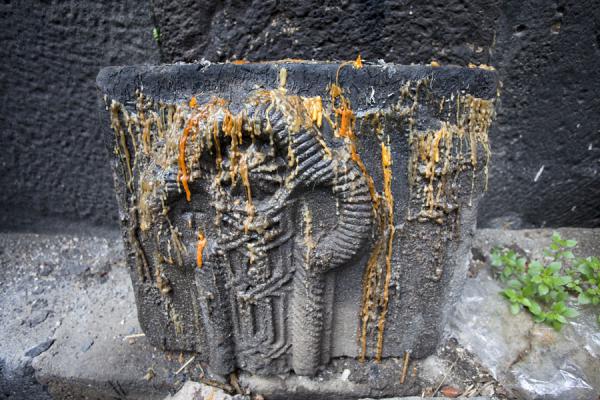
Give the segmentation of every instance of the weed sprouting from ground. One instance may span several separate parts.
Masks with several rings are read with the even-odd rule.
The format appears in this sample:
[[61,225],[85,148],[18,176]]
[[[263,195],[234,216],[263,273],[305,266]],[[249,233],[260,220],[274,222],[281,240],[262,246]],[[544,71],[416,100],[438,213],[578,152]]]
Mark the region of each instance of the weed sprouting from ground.
[[[491,252],[491,264],[497,278],[507,286],[500,293],[509,301],[511,313],[516,315],[523,309],[531,313],[536,322],[544,322],[559,331],[568,319],[579,315],[577,310],[567,305],[571,299],[577,297],[577,303],[581,305],[593,305],[598,306],[600,302],[600,258],[593,256],[583,258],[574,256],[573,251],[578,244],[575,240],[563,239],[556,231],[552,237],[552,243],[544,252],[544,258],[540,260],[531,260],[526,257],[520,256],[516,251],[506,248],[494,248]],[[600,314],[596,318],[600,325]]]

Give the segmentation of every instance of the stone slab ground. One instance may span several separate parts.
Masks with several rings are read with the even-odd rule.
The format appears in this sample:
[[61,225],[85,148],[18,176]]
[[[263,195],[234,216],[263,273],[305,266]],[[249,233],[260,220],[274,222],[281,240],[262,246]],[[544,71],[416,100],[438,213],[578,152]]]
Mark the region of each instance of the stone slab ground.
[[[166,397],[164,400],[246,400],[251,397],[239,395],[233,396],[226,394],[223,390],[199,383],[198,382],[188,381],[184,385],[175,395]],[[382,399],[383,400],[417,400],[423,398],[419,396],[412,396],[410,397],[401,397]],[[470,397],[471,400],[488,400],[492,398],[488,397],[482,397],[478,396],[476,397]],[[437,399],[450,399],[447,397],[437,397]],[[371,399],[362,399],[365,400],[373,400]]]
[[[166,354],[151,347],[140,333],[129,276],[124,264],[120,238],[115,232],[99,231],[73,235],[6,233],[0,235],[0,336],[0,399],[160,399],[173,394],[188,380],[210,382],[201,365],[193,362],[181,368],[192,356],[185,354]],[[485,257],[494,245],[515,245],[536,255],[548,244],[552,230],[479,230],[476,236],[469,279],[459,303],[449,319],[446,342],[433,357],[409,364],[406,385],[417,395],[456,389],[468,396],[494,396],[498,398],[539,399],[597,399],[600,391],[600,333],[592,318],[592,310],[582,310],[582,315],[571,322],[559,333],[540,325],[534,325],[527,315],[511,316],[506,303],[497,294],[501,287],[489,275]],[[402,360],[388,360],[386,365],[358,369],[350,364],[341,376],[328,376],[325,370],[312,382],[292,377],[279,377],[267,381],[244,375],[239,377],[240,385],[253,388],[267,399],[284,398],[284,390],[296,393],[298,397],[314,395],[314,387],[330,391],[340,384],[350,385],[361,379],[371,379],[382,373],[402,374]],[[562,236],[579,240],[579,255],[600,254],[600,229],[560,229]],[[225,389],[234,388],[235,382],[215,383]],[[360,391],[357,384],[357,397],[376,397]]]

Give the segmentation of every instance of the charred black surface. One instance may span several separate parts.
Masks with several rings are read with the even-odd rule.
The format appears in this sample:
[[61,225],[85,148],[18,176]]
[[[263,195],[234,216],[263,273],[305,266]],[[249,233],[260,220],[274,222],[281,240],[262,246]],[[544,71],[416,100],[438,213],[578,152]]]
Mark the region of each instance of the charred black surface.
[[182,64],[162,66],[110,67],[102,70],[96,80],[102,94],[107,144],[112,153],[124,235],[141,325],[152,343],[169,350],[194,351],[217,374],[227,374],[237,368],[263,376],[290,372],[311,376],[335,357],[350,357],[366,361],[402,356],[408,350],[417,359],[433,353],[443,330],[445,315],[456,299],[466,272],[464,261],[475,224],[475,211],[486,183],[489,154],[488,134],[497,86],[496,72],[481,68],[363,65],[358,61],[344,64],[297,62],[243,64]]

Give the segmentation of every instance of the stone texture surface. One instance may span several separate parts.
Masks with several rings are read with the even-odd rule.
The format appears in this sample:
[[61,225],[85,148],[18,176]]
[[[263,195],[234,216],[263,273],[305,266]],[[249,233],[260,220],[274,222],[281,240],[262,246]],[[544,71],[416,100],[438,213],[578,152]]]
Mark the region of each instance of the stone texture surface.
[[[116,232],[95,231],[95,235],[0,234],[0,264],[3,274],[0,284],[0,337],[0,398],[5,399],[96,399],[126,398],[131,399],[161,399],[169,389],[176,390],[178,379],[185,380],[185,373],[175,376],[179,363],[166,361],[165,354],[148,345],[145,338],[126,340],[125,336],[140,333],[127,271],[124,267],[122,246]],[[153,369],[153,377],[148,382],[143,378]]]
[[490,47],[491,55],[490,63],[498,68],[503,85],[493,143],[494,155],[490,175],[490,190],[481,205],[480,226],[520,228],[542,226],[575,226],[598,227],[600,223],[600,113],[593,111],[600,108],[600,84],[590,82],[600,82],[600,70],[595,65],[600,57],[600,9],[596,1],[569,1],[549,2],[542,0],[501,2],[502,12],[496,31],[495,46]]
[[502,15],[498,2],[487,0],[466,3],[459,1],[446,2],[384,1],[359,0],[338,2],[326,2],[296,0],[283,3],[257,0],[241,3],[230,1],[215,2],[186,0],[176,4],[165,0],[153,1],[157,23],[161,28],[162,61],[166,62],[199,60],[203,58],[214,62],[239,59],[255,61],[294,58],[322,60],[341,60],[352,58],[359,52],[368,60],[384,59],[389,62],[422,63],[434,59],[447,63],[488,62],[489,47],[493,40],[496,20]]
[[[145,338],[124,340],[125,336],[140,332],[127,271],[124,265],[121,241],[117,234],[96,231],[94,235],[56,235],[0,234],[0,265],[4,272],[0,281],[0,376],[0,399],[50,399],[50,394],[41,382],[45,382],[57,398],[79,399],[85,396],[92,399],[160,399],[180,389],[184,380],[202,377],[201,365],[194,363],[178,375],[173,375],[190,356],[169,355],[171,362],[150,346]],[[600,388],[597,377],[598,332],[586,321],[575,320],[560,334],[545,330],[541,325],[532,326],[530,318],[525,315],[509,317],[506,303],[497,295],[498,285],[487,277],[483,257],[477,255],[470,268],[472,273],[461,301],[452,314],[447,336],[457,338],[447,340],[434,355],[423,362],[410,361],[405,395],[431,394],[435,388],[449,386],[474,395],[500,398],[551,399],[579,398],[595,399]],[[522,248],[538,253],[549,241],[552,230],[519,231],[483,230],[477,233],[473,247],[475,255],[488,250],[491,246],[518,243]],[[324,372],[313,381],[321,391],[332,385],[350,385],[364,377],[371,379],[382,371],[370,366],[361,370]],[[582,254],[599,254],[598,230],[576,230],[561,230],[562,237],[574,237],[579,240]],[[299,393],[311,383],[307,378],[300,387],[293,376],[280,382],[279,389]],[[526,338],[531,328],[544,336],[534,336],[531,352],[518,356],[528,344]],[[400,376],[402,360],[394,360],[393,374]],[[537,340],[545,336],[552,339],[551,351],[547,351],[548,343]],[[276,387],[262,385],[262,392],[268,400],[267,394]],[[150,367],[156,372],[151,380],[144,379]],[[48,311],[47,318],[40,322],[38,311]],[[251,385],[252,380],[242,375],[241,381]],[[414,366],[419,380],[412,380]],[[563,388],[565,382],[580,383]],[[400,392],[391,392],[387,397],[398,396]],[[495,338],[494,348],[488,338]],[[289,394],[278,398],[290,399]]]
[[175,3],[165,0],[153,1],[157,23],[161,29],[162,62],[201,60],[218,61],[245,59],[253,61],[298,58],[322,60],[350,60],[360,52],[363,58],[403,64],[427,63],[431,60],[460,65],[483,63],[496,66],[503,84],[501,102],[498,108],[498,122],[492,135],[493,162],[490,173],[490,189],[482,205],[479,217],[480,226],[499,226],[507,224],[513,228],[537,226],[598,226],[600,222],[600,113],[600,70],[596,67],[600,52],[600,8],[595,0],[576,1],[516,0],[386,1],[352,0],[333,2],[316,0],[284,2],[255,0],[241,4],[233,1],[184,1]]
[[250,396],[240,395],[230,395],[223,390],[218,388],[197,382],[191,381],[187,381],[177,393],[171,396],[167,396],[164,400],[251,400]]
[[[250,400],[250,396],[234,395],[236,396],[229,395],[220,389],[196,382],[188,381],[184,385],[175,395],[165,397],[165,400]],[[380,400],[416,400],[432,397],[414,396],[408,397],[398,397],[382,399]],[[491,397],[469,396],[468,398],[472,400],[491,400]],[[439,400],[450,399],[449,397],[438,396],[434,397]],[[452,398],[464,399],[467,397],[454,397]],[[360,400],[374,400],[370,398],[364,398]]]
[[[113,162],[129,259],[142,326],[154,344],[172,350],[198,351],[216,373],[227,374],[236,368],[266,376],[290,371],[311,376],[332,357],[400,357],[408,350],[415,359],[431,355],[440,339],[447,310],[455,302],[461,289],[477,204],[484,187],[487,137],[497,85],[495,72],[474,68],[403,66],[388,64],[366,65],[361,68],[333,63],[258,63],[244,65],[222,64],[177,64],[172,66],[107,68],[101,71],[97,82],[111,111],[106,113],[107,142],[115,154]],[[356,118],[351,139],[334,122],[343,107]],[[306,101],[318,101],[323,125],[308,117]],[[329,91],[333,81],[347,98],[333,101]],[[185,190],[188,173],[192,176],[187,194],[177,186],[178,173]],[[239,119],[239,131],[227,132],[228,122]],[[139,93],[155,105],[140,109]],[[191,125],[198,120],[198,129],[182,142]],[[383,167],[383,149],[389,150],[389,167]],[[160,114],[181,115],[183,120],[160,118]],[[364,326],[361,322],[361,309],[368,309]],[[180,166],[185,153],[188,167]],[[123,126],[134,126],[128,135]],[[189,108],[192,95],[197,105]],[[198,251],[200,235],[205,242]],[[197,251],[204,261],[198,265]],[[226,105],[215,106],[218,98]]]
[[[243,396],[239,395],[235,396],[229,395],[219,389],[196,382],[188,381],[184,385],[174,396],[168,396],[163,400],[250,400],[250,396]],[[408,397],[399,397],[380,399],[383,400],[419,400],[425,398],[431,398],[433,397],[412,396]],[[472,400],[491,400],[491,397],[469,396],[468,398]],[[449,397],[437,396],[436,399],[441,400],[446,400],[451,398]],[[467,397],[454,397],[452,398],[464,399]],[[362,400],[374,400],[371,398],[363,398]]]
[[[549,2],[545,0],[362,1],[258,1],[248,2],[218,1],[72,1],[47,3],[29,0],[22,2],[2,2],[0,9],[3,62],[0,66],[0,143],[5,150],[0,157],[2,168],[0,203],[0,226],[30,228],[42,217],[55,224],[64,224],[64,217],[79,221],[115,224],[114,201],[104,151],[97,134],[93,79],[100,65],[157,62],[160,53],[162,62],[201,59],[216,61],[238,58],[257,60],[293,57],[350,60],[359,52],[369,60],[383,59],[397,63],[427,63],[433,58],[444,64],[488,63],[498,68],[504,87],[492,148],[494,152],[488,197],[482,203],[479,226],[598,226],[600,130],[600,81],[597,61],[600,54],[600,9],[595,0]],[[154,18],[162,33],[160,51],[150,36]],[[543,171],[535,183],[534,178],[543,166]]]
[[116,225],[116,210],[110,170],[98,125],[97,97],[94,79],[100,67],[108,65],[153,62],[158,62],[158,48],[152,37],[151,13],[146,2],[128,1],[45,1],[27,0],[23,1],[5,1],[0,4],[0,59],[0,147],[3,151],[0,155],[0,228],[43,229],[46,224],[65,225],[69,220]]

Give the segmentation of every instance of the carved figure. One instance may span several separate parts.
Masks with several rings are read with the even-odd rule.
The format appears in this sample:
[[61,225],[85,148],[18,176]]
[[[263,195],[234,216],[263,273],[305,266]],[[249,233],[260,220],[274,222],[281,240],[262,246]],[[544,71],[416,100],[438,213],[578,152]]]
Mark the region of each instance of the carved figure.
[[[212,372],[223,376],[238,369],[263,377],[292,372],[312,377],[321,366],[336,372],[342,363],[390,362],[406,353],[416,360],[432,353],[440,340],[447,311],[460,292],[477,203],[485,186],[490,153],[488,136],[497,84],[497,74],[484,69],[381,65],[364,65],[359,61],[340,63],[285,62],[275,63],[111,67],[102,71],[97,80],[110,116],[110,145],[125,244],[141,327],[152,344],[167,350],[196,352],[196,361],[207,362]],[[343,362],[329,363],[330,359],[343,358]]]
[[[186,242],[194,230],[203,244],[197,255],[201,260],[190,256],[192,251],[183,251],[179,261],[189,270],[193,270],[199,295],[199,314],[206,332],[211,370],[221,374],[232,372],[238,364],[252,369],[265,367],[274,362],[289,364],[298,375],[314,375],[318,366],[327,362],[327,351],[323,351],[326,274],[350,261],[365,245],[371,231],[372,203],[365,177],[344,149],[333,157],[301,98],[276,92],[255,94],[238,114],[232,114],[221,101],[198,106],[187,125],[189,140],[180,151],[190,150],[193,165],[180,164],[178,174],[173,169],[165,180],[167,216],[173,228],[182,238],[184,249],[190,247]],[[336,198],[338,221],[330,231],[314,236],[311,209],[303,200],[303,195],[317,187]],[[160,214],[164,193],[155,198],[154,213]],[[183,202],[182,183],[189,202]]]

